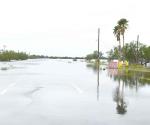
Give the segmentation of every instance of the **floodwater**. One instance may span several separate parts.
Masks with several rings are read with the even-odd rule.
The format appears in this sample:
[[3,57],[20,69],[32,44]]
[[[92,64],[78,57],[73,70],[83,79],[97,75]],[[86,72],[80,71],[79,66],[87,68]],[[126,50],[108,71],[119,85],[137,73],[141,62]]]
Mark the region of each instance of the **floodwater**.
[[150,125],[150,82],[142,79],[149,76],[149,74],[144,74],[136,72],[114,70],[112,69],[100,70],[98,78],[97,71],[95,67],[88,66],[86,62],[80,60],[76,61],[68,60],[52,60],[45,59],[41,60],[32,60],[2,63],[0,63],[0,67],[5,65],[9,66],[7,70],[0,70],[0,125],[142,125]]

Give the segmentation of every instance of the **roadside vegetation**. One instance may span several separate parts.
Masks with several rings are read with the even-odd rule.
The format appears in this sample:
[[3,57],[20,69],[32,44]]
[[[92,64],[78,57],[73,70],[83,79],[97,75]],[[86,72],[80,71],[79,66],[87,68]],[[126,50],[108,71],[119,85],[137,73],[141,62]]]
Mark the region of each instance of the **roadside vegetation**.
[[[123,18],[119,20],[113,30],[114,36],[115,36],[118,43],[118,46],[117,46],[113,48],[107,53],[108,55],[108,60],[118,59],[116,60],[121,61],[125,62],[123,61],[127,60],[129,62],[129,66],[125,68],[125,71],[129,72],[127,73],[123,73],[126,77],[129,76],[133,77],[133,73],[137,74],[141,74],[142,72],[142,76],[136,77],[142,82],[148,82],[149,84],[150,78],[150,74],[149,76],[150,70],[150,68],[146,67],[146,64],[149,63],[150,63],[150,46],[145,45],[140,42],[139,41],[139,34],[137,37],[137,41],[132,41],[128,43],[125,43],[125,32],[128,28],[128,20]],[[120,70],[124,71],[121,69],[120,69]],[[131,74],[132,72],[132,76]]]
[[[115,25],[113,29],[113,33],[116,38],[117,43],[118,41],[118,46],[113,47],[110,51],[107,52],[108,57],[107,55],[108,62],[113,60],[117,60],[124,63],[127,61],[129,64],[126,68],[122,67],[118,69],[120,76],[121,74],[125,77],[123,78],[129,77],[133,78],[131,77],[138,75],[137,79],[141,82],[145,83],[146,82],[150,83],[150,67],[146,67],[147,63],[150,63],[150,46],[146,45],[145,45],[141,42],[139,42],[139,34],[137,37],[137,41],[125,42],[125,33],[127,32],[128,26],[129,21],[127,19],[123,18],[119,20],[118,20],[116,25]],[[88,61],[89,62],[93,62],[88,64],[87,63],[87,67],[92,67],[93,69],[97,69],[97,65],[99,65],[96,63],[99,55],[100,59],[103,59],[103,55],[101,51],[98,55],[98,53],[99,52],[95,51],[92,53],[87,55],[86,58]],[[89,61],[91,60],[95,59],[94,60],[96,61]],[[99,64],[101,64],[100,62]]]
[[22,52],[8,51],[7,50],[5,51],[0,52],[0,61],[5,61],[18,60],[24,60],[28,59],[28,55],[26,53]]
[[104,58],[103,55],[102,51],[101,53],[100,51],[98,55],[98,52],[99,51],[94,51],[94,52],[87,55],[86,55],[85,59],[87,60],[98,59],[98,56],[101,58]]
[[[147,65],[145,64],[149,62],[150,62],[150,46],[147,46],[141,43],[140,42],[137,50],[137,46],[136,41],[131,41],[133,42],[127,43],[125,44],[124,48],[123,48],[125,52],[124,54],[124,58],[131,64]],[[120,57],[119,52],[119,51],[118,47],[115,47],[109,51],[108,54],[108,58],[109,60],[118,59]]]
[[12,50],[2,50],[0,53],[0,61],[4,61],[19,60],[34,59],[86,59],[83,57],[72,57],[64,56],[66,57],[52,56],[38,55],[31,55],[24,52],[16,52]]
[[[115,47],[108,52],[108,56],[109,60],[116,59],[120,60],[118,61],[126,60],[131,64],[135,64],[146,65],[146,63],[150,62],[150,46],[147,46],[139,42],[139,34],[137,37],[137,41],[132,41],[129,43],[125,43],[125,32],[128,28],[128,23],[129,21],[127,19],[123,18],[121,19],[117,22],[116,26],[114,26],[113,32],[115,37],[118,42],[118,46],[116,47]],[[122,42],[121,40],[122,37]]]

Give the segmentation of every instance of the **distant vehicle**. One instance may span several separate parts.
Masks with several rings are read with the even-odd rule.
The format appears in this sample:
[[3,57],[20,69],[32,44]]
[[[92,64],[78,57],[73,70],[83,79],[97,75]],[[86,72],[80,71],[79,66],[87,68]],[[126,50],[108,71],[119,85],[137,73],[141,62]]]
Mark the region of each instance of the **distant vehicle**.
[[8,70],[8,67],[1,67],[1,70]]
[[8,70],[10,67],[11,66],[6,63],[4,63],[0,65],[0,70]]
[[68,63],[71,63],[71,61],[68,61]]
[[146,67],[150,68],[150,63],[148,63],[147,62]]
[[73,61],[77,61],[76,57],[75,59],[74,57]]

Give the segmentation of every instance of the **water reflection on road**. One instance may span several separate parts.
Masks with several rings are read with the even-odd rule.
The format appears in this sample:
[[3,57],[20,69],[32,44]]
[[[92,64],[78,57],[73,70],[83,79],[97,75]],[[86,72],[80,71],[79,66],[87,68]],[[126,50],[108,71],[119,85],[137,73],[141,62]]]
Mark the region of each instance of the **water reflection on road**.
[[[146,78],[144,77],[150,78],[150,74],[148,73],[143,72],[131,71],[127,69],[123,70],[119,69],[107,69],[107,76],[114,80],[117,84],[113,91],[113,100],[116,104],[116,108],[117,114],[124,115],[127,113],[127,107],[129,102],[126,102],[125,93],[125,89],[128,89],[126,93],[129,94],[129,90],[130,92],[135,89],[135,91],[138,95],[139,94],[138,91],[139,88],[145,89],[145,93],[147,89],[145,88],[149,88],[150,90],[149,84],[150,86],[150,81],[145,80],[140,78]],[[99,91],[100,87],[99,82],[99,73],[102,72],[103,68],[102,67],[100,70],[98,65],[88,64],[87,65],[88,68],[93,70],[96,74],[97,71],[97,97],[99,101]],[[101,87],[103,87],[102,85]],[[149,94],[148,96],[150,96]],[[143,87],[144,86],[146,87]]]
[[145,125],[149,125],[150,121],[149,118],[150,112],[149,108],[150,102],[150,89],[149,82],[141,79],[148,76],[148,74],[143,74],[143,73],[110,69],[104,70],[100,67],[96,67],[93,65],[87,65],[87,63],[83,61],[61,60],[26,60],[28,61],[10,62],[8,63],[14,67],[6,71],[0,71],[0,81],[1,79],[0,88],[0,125],[60,125],[128,125],[139,125],[143,124]]
[[150,82],[140,80],[140,77],[143,77],[149,73],[144,73],[140,72],[130,71],[127,69],[123,70],[119,69],[108,69],[108,76],[113,79],[113,80],[118,82],[118,86],[116,86],[116,88],[114,92],[113,98],[117,105],[116,108],[118,114],[125,114],[127,111],[127,102],[125,101],[124,92],[127,87],[129,87],[131,89],[135,89],[136,91],[136,93],[138,93],[138,89],[140,86],[149,85],[150,83]]

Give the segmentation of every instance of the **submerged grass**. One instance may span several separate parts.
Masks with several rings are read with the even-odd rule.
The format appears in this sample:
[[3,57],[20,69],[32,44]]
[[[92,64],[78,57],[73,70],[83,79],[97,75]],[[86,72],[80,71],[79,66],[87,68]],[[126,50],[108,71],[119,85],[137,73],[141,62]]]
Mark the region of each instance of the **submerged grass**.
[[140,77],[140,80],[143,81],[150,82],[150,78]]
[[150,72],[150,68],[147,68],[142,65],[136,64],[130,64],[128,68],[127,69],[131,71],[141,72],[145,72],[149,73]]
[[128,70],[132,71],[143,72],[145,72],[150,73],[150,68],[140,67],[131,67],[133,66],[130,67],[129,65]]

